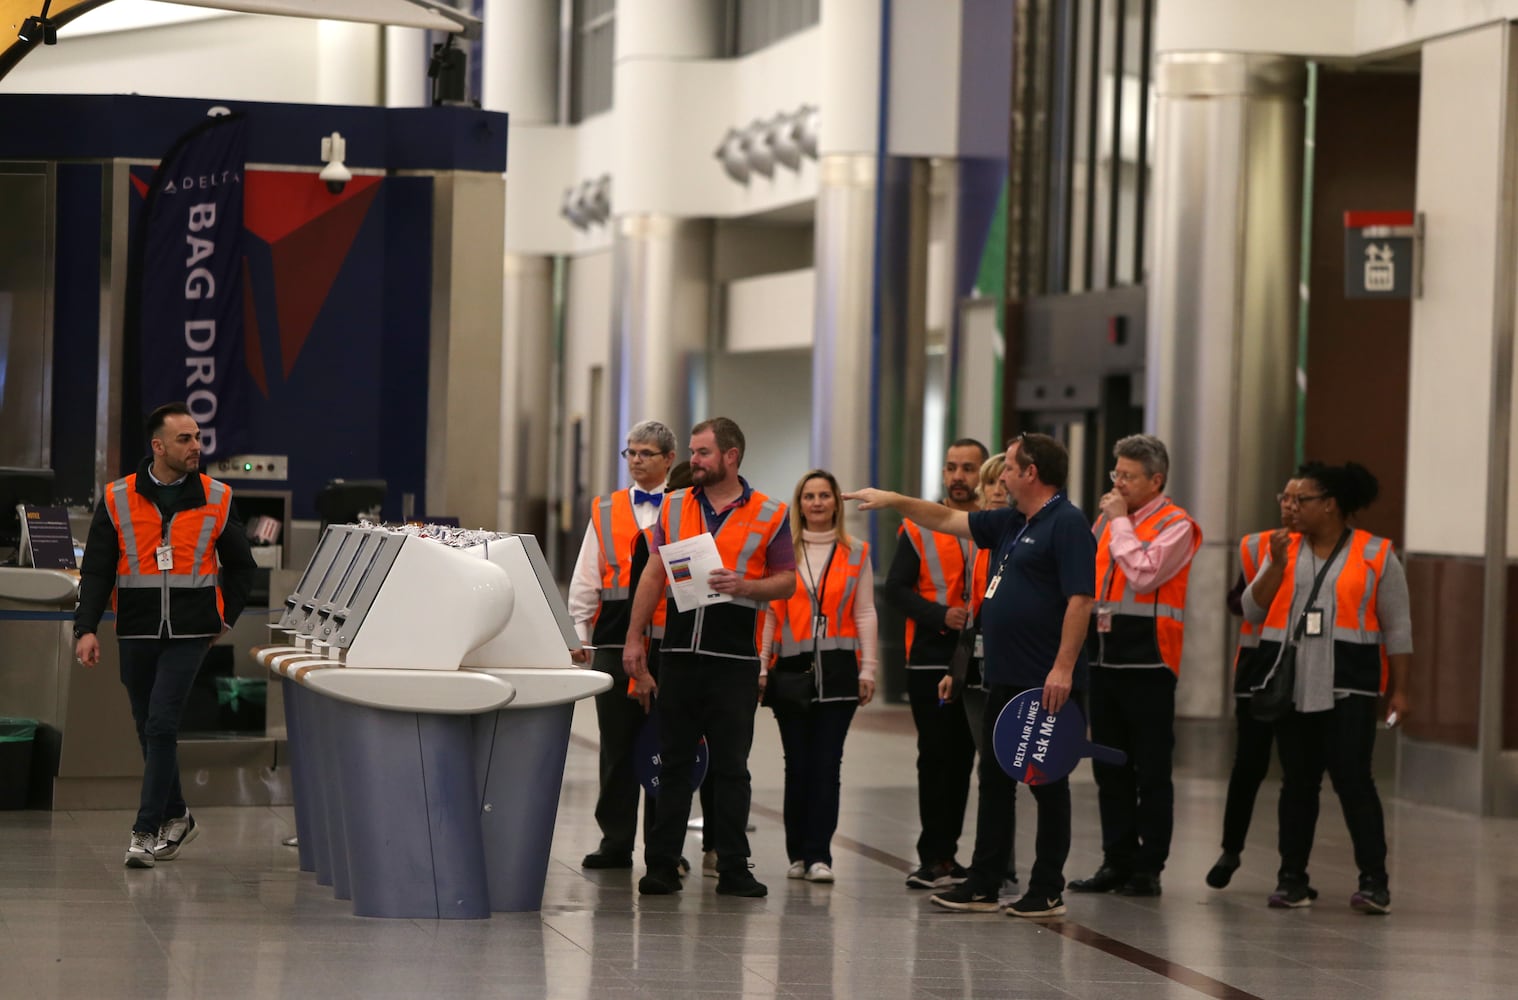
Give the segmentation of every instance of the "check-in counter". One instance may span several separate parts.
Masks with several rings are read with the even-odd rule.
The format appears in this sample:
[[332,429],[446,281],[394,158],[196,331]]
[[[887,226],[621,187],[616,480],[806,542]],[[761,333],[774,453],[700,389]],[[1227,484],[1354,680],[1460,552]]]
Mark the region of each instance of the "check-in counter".
[[579,643],[534,537],[438,528],[328,527],[275,628],[279,642],[253,651],[283,686],[301,865],[363,917],[482,918],[492,912],[540,909],[575,701],[608,689],[608,676],[573,666],[568,651]]
[[[78,572],[20,567],[0,567],[0,716],[31,718],[41,723],[33,770],[39,780],[56,772],[62,732],[68,710],[70,668],[73,664],[72,615],[78,592]],[[31,799],[46,802],[51,789],[32,787]]]

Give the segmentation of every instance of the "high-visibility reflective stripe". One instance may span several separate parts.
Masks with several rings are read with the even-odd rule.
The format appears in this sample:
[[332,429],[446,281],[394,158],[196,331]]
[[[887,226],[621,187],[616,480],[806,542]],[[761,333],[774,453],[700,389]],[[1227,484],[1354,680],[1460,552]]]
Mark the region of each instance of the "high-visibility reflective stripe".
[[123,541],[123,554],[129,561],[129,565],[135,569],[141,556],[135,533],[135,524],[131,516],[128,482],[124,479],[112,484],[111,491],[115,498],[115,507],[113,513],[118,519],[117,526]]
[[1263,641],[1285,642],[1288,634],[1288,630],[1282,628],[1271,626],[1265,626],[1259,630],[1259,637]]
[[650,627],[649,632],[649,636],[654,639],[662,640],[665,633],[665,627],[662,625],[655,625]]
[[756,520],[768,522],[773,519],[779,510],[780,502],[772,498],[768,498],[761,505],[756,515]]
[[1179,511],[1174,511],[1155,524],[1154,530],[1157,534],[1161,532],[1172,523],[1184,517],[1183,513]]
[[158,575],[148,575],[134,573],[127,575],[118,575],[116,585],[117,589],[151,589],[156,590],[160,588],[162,578]]
[[218,582],[218,574],[175,574],[171,573],[164,576],[170,589],[199,589],[214,588]]
[[619,575],[619,568],[615,546],[613,523],[613,502],[611,497],[605,497],[598,505],[597,517],[599,534],[602,544],[603,555],[614,576]]
[[734,605],[753,609],[757,609],[768,606],[768,602],[761,602],[746,598],[738,597],[734,597],[730,603]]
[[1121,601],[1104,605],[1114,615],[1125,615],[1145,618],[1164,617],[1179,621],[1184,621],[1184,610],[1156,602],[1143,602],[1125,596]]
[[666,533],[666,540],[672,542],[681,540],[681,527],[683,523],[683,505],[689,495],[687,490],[681,489],[669,495],[666,499],[668,529]]
[[858,571],[862,566],[864,555],[864,544],[857,543],[850,551],[850,555],[847,564],[851,571],[848,576],[844,591],[839,604],[839,608],[849,608],[858,584],[859,576]]
[[614,588],[602,588],[599,592],[602,601],[626,600],[631,596],[631,587],[616,587]]
[[923,536],[920,553],[923,564],[927,566],[930,578],[935,589],[935,598],[941,602],[946,602],[950,599],[946,575],[942,565],[938,549],[930,537]]
[[216,526],[217,518],[210,516],[203,518],[200,535],[197,540],[191,565],[192,569],[198,570],[203,564],[207,556],[213,537],[213,530]]
[[1098,518],[1093,528],[1093,534],[1099,539],[1107,527],[1109,519],[1107,515],[1103,512]]
[[815,639],[810,637],[798,639],[783,635],[780,646],[780,655],[786,657],[811,653],[815,647],[818,652],[839,650],[856,651],[859,647],[858,639],[854,637],[832,636]]
[[748,534],[739,553],[735,569],[741,575],[747,575],[747,568],[750,560],[753,556],[759,545],[763,540],[762,525],[753,522],[753,527]]
[[1349,628],[1335,627],[1332,631],[1332,638],[1337,641],[1369,645],[1374,644],[1378,645],[1382,643],[1383,632],[1376,630],[1364,630]]

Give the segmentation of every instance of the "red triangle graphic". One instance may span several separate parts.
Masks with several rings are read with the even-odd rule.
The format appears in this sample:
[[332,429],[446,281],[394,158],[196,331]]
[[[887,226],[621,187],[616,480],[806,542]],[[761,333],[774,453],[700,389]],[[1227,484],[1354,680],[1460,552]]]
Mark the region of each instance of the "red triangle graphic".
[[281,358],[284,377],[288,378],[337,276],[341,270],[358,232],[378,191],[377,178],[355,178],[373,181],[352,197],[345,197],[311,221],[271,244]]
[[250,171],[245,174],[244,226],[247,231],[272,245],[327,213],[362,196],[372,197],[372,190],[383,178],[372,175],[354,177],[340,194],[333,195],[314,174],[299,172]]
[[248,370],[259,390],[266,400],[269,396],[268,380],[264,364],[257,312],[250,265],[248,259],[244,256],[242,263],[245,362]]

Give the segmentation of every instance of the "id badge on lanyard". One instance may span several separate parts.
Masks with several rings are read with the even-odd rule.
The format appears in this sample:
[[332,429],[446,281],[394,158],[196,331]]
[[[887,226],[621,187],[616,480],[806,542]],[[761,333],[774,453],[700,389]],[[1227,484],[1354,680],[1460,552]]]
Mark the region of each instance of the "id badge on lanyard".
[[161,545],[156,548],[155,552],[157,568],[162,571],[168,571],[174,569],[173,558],[173,549],[171,545]]

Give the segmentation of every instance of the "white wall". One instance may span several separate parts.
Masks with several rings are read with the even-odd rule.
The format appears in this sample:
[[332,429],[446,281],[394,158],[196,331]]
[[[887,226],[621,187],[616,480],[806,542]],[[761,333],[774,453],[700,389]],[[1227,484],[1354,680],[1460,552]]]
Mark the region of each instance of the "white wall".
[[375,26],[238,14],[140,30],[71,36],[65,26],[58,45],[38,48],[0,81],[0,92],[120,94],[300,103],[375,104],[380,100],[379,54],[381,31]]
[[[568,263],[565,302],[564,410],[566,425],[578,416],[587,420],[599,415],[602,426],[598,430],[603,438],[610,423],[610,354],[612,311],[612,260],[609,250],[575,256]],[[605,481],[605,470],[609,465],[604,455],[589,455],[587,459],[588,485],[592,495],[603,493],[613,485]],[[592,369],[598,367],[603,371],[600,400],[591,397]],[[568,495],[569,481],[562,482],[561,495]],[[570,458],[567,440],[564,451],[566,461]]]
[[[1412,302],[1407,468],[1406,549],[1417,552],[1475,556],[1484,553],[1488,477],[1486,449],[1490,434],[1492,337],[1497,279],[1494,264],[1498,239],[1502,104],[1507,27],[1492,26],[1429,42],[1423,47],[1416,205],[1425,215],[1427,228],[1423,296]],[[1449,471],[1459,469],[1458,486]]]
[[[809,349],[719,356],[713,365],[709,411],[701,417],[724,415],[738,422],[746,438],[746,454],[740,471],[756,489],[789,503],[796,481],[810,468],[811,386],[811,358]],[[684,439],[680,453],[684,457]]]
[[738,280],[726,284],[724,307],[725,327],[724,348],[734,353],[791,349],[810,350],[813,340],[815,273],[811,268]]

